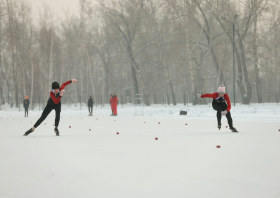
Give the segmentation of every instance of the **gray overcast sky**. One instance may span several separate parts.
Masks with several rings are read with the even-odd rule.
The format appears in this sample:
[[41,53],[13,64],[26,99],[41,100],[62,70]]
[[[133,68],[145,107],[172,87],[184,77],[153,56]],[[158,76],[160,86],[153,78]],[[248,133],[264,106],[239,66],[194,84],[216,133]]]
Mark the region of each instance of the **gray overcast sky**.
[[38,8],[41,8],[43,4],[47,4],[48,5],[53,9],[56,14],[63,13],[63,8],[67,8],[72,12],[78,12],[79,10],[79,0],[26,0],[32,4],[32,11],[35,21],[37,16],[38,19],[39,13]]

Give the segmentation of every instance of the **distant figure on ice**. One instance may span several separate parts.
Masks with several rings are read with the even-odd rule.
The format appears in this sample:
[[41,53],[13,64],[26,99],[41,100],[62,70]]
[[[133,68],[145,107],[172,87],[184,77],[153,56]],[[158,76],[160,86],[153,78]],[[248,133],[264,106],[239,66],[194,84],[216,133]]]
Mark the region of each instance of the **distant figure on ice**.
[[217,111],[217,115],[218,127],[220,131],[221,125],[221,120],[222,116],[220,115],[226,116],[231,131],[234,132],[239,132],[233,127],[233,123],[230,111],[231,107],[229,96],[226,94],[224,85],[220,85],[220,86],[218,89],[218,91],[212,94],[202,94],[204,95],[197,94],[198,98],[213,98],[212,105],[213,109]]
[[58,82],[53,82],[52,85],[52,90],[50,93],[50,98],[49,98],[46,106],[41,116],[32,128],[25,132],[24,136],[26,136],[31,133],[43,122],[50,112],[54,109],[56,112],[55,123],[55,127],[54,132],[55,132],[57,136],[59,136],[59,132],[58,127],[60,119],[61,106],[61,102],[60,101],[65,91],[64,89],[68,84],[78,82],[76,79],[73,79],[64,83],[63,83],[61,87],[60,86]]
[[28,117],[28,110],[30,102],[29,101],[28,96],[25,96],[25,100],[23,102],[23,106],[25,110],[25,116],[23,117]]
[[92,97],[91,95],[88,101],[89,115],[90,116],[92,116],[92,111],[94,102],[92,98]]
[[110,94],[110,104],[112,113],[111,116],[113,116],[114,115],[112,107],[112,100],[111,100],[113,96],[114,95]]
[[117,95],[113,92],[112,96],[110,100],[111,106],[112,112],[113,110],[112,116],[117,116],[117,111],[118,99]]

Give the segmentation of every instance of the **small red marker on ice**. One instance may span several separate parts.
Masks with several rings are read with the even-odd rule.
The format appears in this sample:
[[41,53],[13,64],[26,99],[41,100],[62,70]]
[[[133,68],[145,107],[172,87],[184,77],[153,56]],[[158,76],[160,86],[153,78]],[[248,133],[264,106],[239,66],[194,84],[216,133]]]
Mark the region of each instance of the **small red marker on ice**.
[[68,127],[71,128],[71,126]]
[[120,132],[115,133],[118,135],[119,133]]
[[220,148],[220,145],[217,145],[216,148]]
[[185,125],[187,125],[186,123]]
[[228,128],[228,126],[225,127]]
[[91,129],[88,130],[91,131]]
[[280,128],[279,131],[280,133]]
[[158,140],[158,137],[156,137],[155,140]]
[[46,123],[45,124],[46,126]]
[[160,124],[160,122],[157,123]]

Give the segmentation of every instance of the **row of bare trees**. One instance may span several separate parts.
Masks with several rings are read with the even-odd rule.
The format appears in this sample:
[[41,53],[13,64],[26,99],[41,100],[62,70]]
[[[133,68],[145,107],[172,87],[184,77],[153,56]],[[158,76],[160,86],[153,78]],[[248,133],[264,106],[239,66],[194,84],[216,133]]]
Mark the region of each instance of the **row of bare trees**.
[[[246,104],[253,102],[278,102],[279,94],[279,53],[280,8],[277,0],[160,0],[100,0],[96,1],[86,0],[80,0],[80,9],[79,13],[64,12],[63,17],[59,17],[46,5],[41,8],[39,17],[33,18],[31,4],[26,0],[0,0],[0,90],[1,104],[6,104],[18,106],[26,95],[30,96],[31,105],[39,103],[46,104],[53,80],[61,83],[75,77],[80,82],[67,87],[63,102],[69,104],[81,102],[85,103],[91,94],[97,103],[108,103],[110,93],[114,92],[121,96],[123,102],[133,102],[134,94],[143,94],[146,105],[160,103],[165,100],[173,105],[184,102],[186,96],[194,105],[199,103],[196,97],[197,93],[215,92],[219,84],[225,84],[227,92],[233,100],[235,81],[236,102]],[[237,73],[234,80],[233,72]],[[236,63],[233,68],[233,59]]]

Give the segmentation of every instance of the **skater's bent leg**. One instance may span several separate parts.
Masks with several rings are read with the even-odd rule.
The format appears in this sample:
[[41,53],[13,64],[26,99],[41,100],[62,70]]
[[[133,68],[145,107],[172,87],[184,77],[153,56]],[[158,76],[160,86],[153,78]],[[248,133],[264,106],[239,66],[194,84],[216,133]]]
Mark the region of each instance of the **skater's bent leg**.
[[226,117],[228,121],[229,127],[232,128],[233,127],[233,123],[232,119],[231,114],[229,111],[226,115]]
[[217,111],[217,119],[218,123],[221,123],[221,111]]
[[61,103],[59,103],[59,104],[55,109],[56,113],[55,122],[55,126],[58,127],[60,119],[61,105]]
[[41,116],[36,123],[35,122],[34,128],[37,128],[45,119],[52,110],[52,108],[51,107],[47,105],[44,110]]

